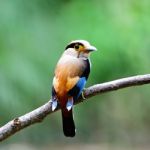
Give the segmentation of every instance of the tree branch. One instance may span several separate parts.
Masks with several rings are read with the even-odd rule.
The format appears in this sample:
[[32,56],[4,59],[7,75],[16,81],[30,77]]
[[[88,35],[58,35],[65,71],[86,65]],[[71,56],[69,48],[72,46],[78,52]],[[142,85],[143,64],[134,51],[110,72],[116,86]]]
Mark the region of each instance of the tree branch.
[[[0,141],[2,141],[9,137],[10,136],[23,129],[24,128],[36,123],[40,122],[49,114],[53,113],[50,102],[47,102],[47,103],[40,107],[24,115],[14,119],[6,124],[0,128]],[[88,88],[84,90],[84,96],[86,99],[80,98],[79,99],[79,100],[74,103],[76,104],[82,102],[85,100],[95,95],[104,93],[120,89],[133,86],[137,86],[150,83],[150,74],[145,74],[147,75],[141,75],[125,78],[120,79],[104,83],[100,84],[97,84]],[[59,110],[60,109],[59,105],[55,111]]]

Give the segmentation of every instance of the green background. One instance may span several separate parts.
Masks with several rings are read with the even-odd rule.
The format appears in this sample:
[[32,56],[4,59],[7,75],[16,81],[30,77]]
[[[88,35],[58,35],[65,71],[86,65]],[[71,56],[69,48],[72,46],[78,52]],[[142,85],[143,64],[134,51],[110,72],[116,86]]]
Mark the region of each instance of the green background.
[[[83,39],[87,40],[99,50],[91,55],[92,70],[86,87],[99,83],[105,82],[120,78],[141,74],[149,73],[150,69],[150,0],[144,0],[75,0],[1,0],[0,3],[0,126],[4,125],[8,121],[16,117],[24,114],[40,106],[49,100],[51,96],[51,85],[55,66],[67,43],[76,39]],[[76,137],[72,139],[65,138],[62,132],[61,116],[59,111],[47,117],[42,123],[34,125],[18,133],[5,141],[0,145],[0,149],[19,149],[19,145],[24,145],[25,149],[44,149],[55,148],[62,149],[70,145],[69,149],[73,148],[80,149],[79,144],[84,149],[88,149],[84,145],[91,145],[99,147],[103,149],[112,149],[119,146],[119,149],[127,148],[148,147],[150,140],[150,85],[145,85],[141,87],[133,87],[93,97],[89,101],[75,106],[74,113],[77,131]],[[13,148],[14,144],[17,147]]]

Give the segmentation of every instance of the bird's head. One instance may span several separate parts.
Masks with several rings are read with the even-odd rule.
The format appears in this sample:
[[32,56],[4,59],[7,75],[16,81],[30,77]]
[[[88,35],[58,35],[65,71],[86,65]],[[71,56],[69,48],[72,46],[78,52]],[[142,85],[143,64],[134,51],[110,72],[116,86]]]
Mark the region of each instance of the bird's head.
[[78,57],[88,57],[90,53],[97,50],[94,46],[90,45],[91,44],[87,41],[83,40],[75,40],[73,41],[67,45],[65,49],[67,52],[68,53],[74,55],[76,55]]

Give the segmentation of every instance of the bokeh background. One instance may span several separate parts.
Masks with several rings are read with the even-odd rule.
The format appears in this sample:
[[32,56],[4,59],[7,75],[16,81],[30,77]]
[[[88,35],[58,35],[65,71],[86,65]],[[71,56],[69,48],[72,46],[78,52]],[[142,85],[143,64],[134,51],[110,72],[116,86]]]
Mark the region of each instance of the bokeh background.
[[[60,0],[1,0],[0,3],[0,126],[4,125],[8,121],[16,117],[24,114],[38,107],[46,102],[50,99],[52,79],[55,66],[67,43],[75,39],[85,39],[97,47],[98,51],[91,55],[92,67],[92,71],[88,80],[87,87],[91,85],[133,75],[149,73],[150,69],[150,1],[148,0]],[[141,87],[133,87],[93,97],[89,101],[75,106],[75,119],[77,130],[77,134],[75,138],[71,139],[64,137],[62,130],[61,117],[60,112],[55,113],[47,117],[42,123],[31,126],[18,133],[0,144],[0,149],[5,150],[20,149],[24,150],[55,149],[99,149],[103,150],[112,149],[117,149],[121,150],[128,149],[143,149],[145,150],[150,148],[150,85],[145,85]]]

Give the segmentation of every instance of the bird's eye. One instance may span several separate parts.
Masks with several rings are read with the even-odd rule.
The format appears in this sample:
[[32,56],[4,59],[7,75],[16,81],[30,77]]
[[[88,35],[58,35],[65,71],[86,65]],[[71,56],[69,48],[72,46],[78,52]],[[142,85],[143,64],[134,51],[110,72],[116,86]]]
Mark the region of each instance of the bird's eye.
[[73,47],[77,50],[81,47],[79,46],[81,45],[77,44]]

